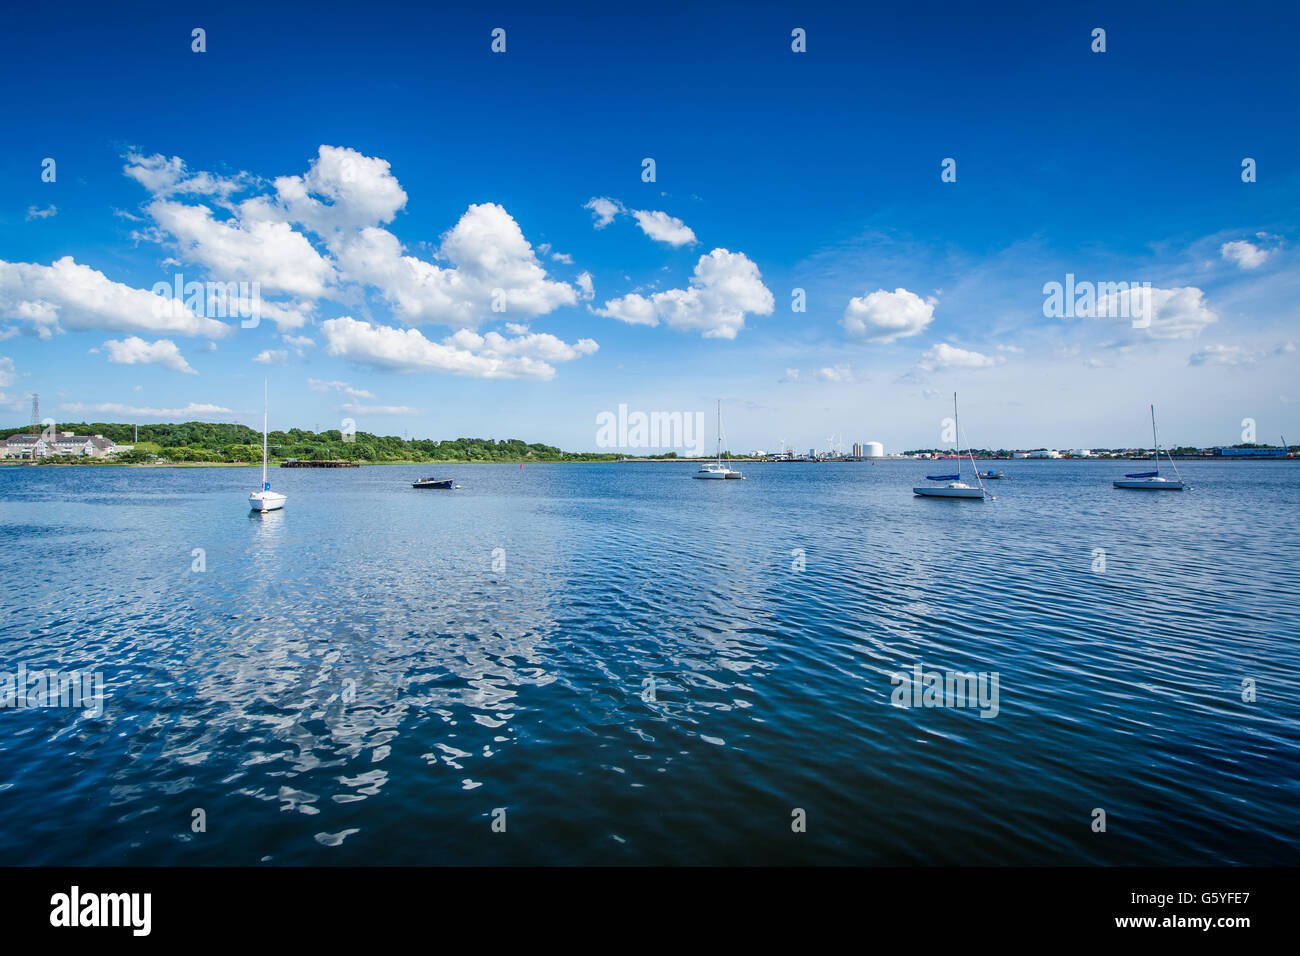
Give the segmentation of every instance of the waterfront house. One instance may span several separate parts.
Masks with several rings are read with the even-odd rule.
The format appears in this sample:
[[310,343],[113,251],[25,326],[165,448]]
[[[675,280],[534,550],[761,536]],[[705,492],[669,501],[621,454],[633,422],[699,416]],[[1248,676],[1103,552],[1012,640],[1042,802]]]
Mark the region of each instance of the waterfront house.
[[54,453],[51,447],[41,435],[17,434],[8,438],[0,449],[5,458],[41,458]]
[[3,457],[35,459],[52,455],[103,458],[129,449],[124,446],[119,446],[102,435],[77,435],[71,432],[60,432],[50,439],[44,435],[19,434],[11,436],[1,446]]
[[113,453],[117,448],[115,443],[101,435],[79,435],[69,432],[60,432],[53,442],[55,454],[88,457],[103,458]]

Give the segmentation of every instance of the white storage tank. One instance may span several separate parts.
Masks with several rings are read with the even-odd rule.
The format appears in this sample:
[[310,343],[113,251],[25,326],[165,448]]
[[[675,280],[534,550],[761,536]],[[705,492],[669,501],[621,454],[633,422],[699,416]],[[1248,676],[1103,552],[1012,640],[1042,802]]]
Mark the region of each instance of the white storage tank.
[[864,452],[865,457],[870,458],[880,458],[884,456],[884,451],[883,444],[879,442],[871,441],[865,443]]

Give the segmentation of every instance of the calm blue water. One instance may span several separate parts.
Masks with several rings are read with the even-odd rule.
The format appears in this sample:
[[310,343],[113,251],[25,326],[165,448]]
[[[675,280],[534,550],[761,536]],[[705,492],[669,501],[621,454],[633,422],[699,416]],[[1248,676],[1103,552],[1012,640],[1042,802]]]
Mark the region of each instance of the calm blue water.
[[[745,465],[747,482],[693,482],[690,464],[451,466],[459,492],[412,491],[423,466],[273,472],[288,509],[261,517],[246,512],[256,469],[0,468],[0,669],[100,670],[107,683],[103,715],[66,708],[0,710],[0,852],[8,862],[37,864],[620,863],[1294,864],[1300,861],[1299,465],[1179,463],[1194,492],[1153,494],[1110,489],[1124,463],[1014,462],[990,503],[917,500],[909,493],[925,464]],[[999,674],[999,710],[894,707],[892,673],[922,668]],[[793,809],[806,811],[807,833],[791,832]],[[1106,833],[1091,831],[1094,808],[1106,810]],[[506,833],[492,832],[494,809],[505,808]],[[206,833],[191,832],[196,807],[206,814]],[[1255,681],[1257,700],[1242,701],[1242,680]]]

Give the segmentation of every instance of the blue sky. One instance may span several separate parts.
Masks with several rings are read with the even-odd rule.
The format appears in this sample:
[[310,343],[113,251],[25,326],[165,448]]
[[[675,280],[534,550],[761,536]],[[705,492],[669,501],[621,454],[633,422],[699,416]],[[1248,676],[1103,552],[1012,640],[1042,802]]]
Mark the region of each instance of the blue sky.
[[[978,446],[1061,447],[1143,443],[1152,401],[1170,442],[1233,443],[1250,417],[1264,440],[1300,434],[1297,116],[1296,13],[1274,4],[1090,4],[1085,12],[1047,11],[1030,4],[952,4],[906,11],[809,5],[711,5],[709,10],[565,5],[458,13],[428,8],[317,4],[278,9],[230,3],[174,7],[80,5],[12,10],[0,45],[6,149],[0,151],[0,397],[8,425],[27,420],[31,392],[40,392],[42,413],[61,420],[260,420],[261,379],[271,379],[273,426],[340,427],[423,437],[514,437],[595,450],[598,413],[618,409],[705,412],[721,397],[731,446],[746,449],[879,440],[890,450],[937,444],[953,390],[961,392],[965,436]],[[1150,326],[1101,315],[1045,317],[1044,283],[1149,282]],[[213,302],[156,304],[138,297],[181,273],[186,281],[258,282],[260,320],[252,329],[210,312]],[[806,30],[807,52],[791,51],[792,29]],[[956,159],[956,182],[941,182],[941,161]],[[491,52],[493,28],[506,29],[506,52]],[[206,53],[192,52],[192,28],[206,30]],[[1095,27],[1106,29],[1106,52],[1091,52]],[[1256,160],[1256,182],[1241,181],[1245,157]],[[656,182],[642,181],[643,158],[654,158]],[[44,158],[55,159],[55,182],[41,181]],[[804,289],[806,312],[792,311],[793,289]]]

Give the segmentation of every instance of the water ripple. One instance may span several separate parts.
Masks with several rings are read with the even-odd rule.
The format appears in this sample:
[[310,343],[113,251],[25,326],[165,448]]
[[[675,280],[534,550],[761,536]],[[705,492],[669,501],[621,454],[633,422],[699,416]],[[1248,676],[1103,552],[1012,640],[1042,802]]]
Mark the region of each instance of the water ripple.
[[[289,508],[263,517],[245,513],[248,469],[0,468],[0,615],[7,668],[93,670],[103,675],[104,713],[70,708],[0,709],[0,847],[26,863],[1116,863],[1123,864],[1296,863],[1300,690],[1292,622],[1300,605],[1296,468],[1288,463],[1186,464],[1194,493],[1154,496],[1114,492],[1105,463],[1019,463],[994,502],[953,504],[910,497],[923,464],[748,466],[746,483],[691,482],[688,464],[460,467],[456,494],[412,493],[400,467],[276,474]],[[998,710],[894,706],[898,676],[922,670],[999,675]],[[1096,809],[1106,810],[1107,832],[1091,830]],[[807,813],[807,833],[790,827],[796,809]]]

